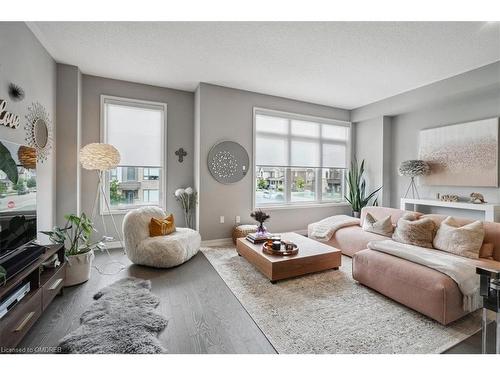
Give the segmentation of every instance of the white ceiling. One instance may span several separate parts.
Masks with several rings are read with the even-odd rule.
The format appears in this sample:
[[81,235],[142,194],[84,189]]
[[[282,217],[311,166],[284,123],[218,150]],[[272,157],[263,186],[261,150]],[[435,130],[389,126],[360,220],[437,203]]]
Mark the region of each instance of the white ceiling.
[[80,66],[82,73],[185,90],[194,91],[199,81],[350,109],[358,107],[500,60],[500,23],[483,22],[207,22],[36,22],[27,24],[57,62]]

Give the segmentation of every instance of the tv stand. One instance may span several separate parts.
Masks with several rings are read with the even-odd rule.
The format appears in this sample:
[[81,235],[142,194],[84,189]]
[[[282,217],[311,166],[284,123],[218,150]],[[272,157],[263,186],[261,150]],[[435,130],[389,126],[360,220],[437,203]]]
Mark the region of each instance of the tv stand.
[[[13,348],[17,346],[22,339],[52,301],[56,295],[62,293],[62,289],[64,285],[66,264],[64,254],[64,249],[63,245],[49,245],[44,253],[30,265],[16,275],[4,285],[0,287],[0,299],[7,295],[25,282],[30,281],[30,292],[0,320],[0,348]],[[40,269],[42,264],[55,254],[57,254],[61,264],[55,268]]]

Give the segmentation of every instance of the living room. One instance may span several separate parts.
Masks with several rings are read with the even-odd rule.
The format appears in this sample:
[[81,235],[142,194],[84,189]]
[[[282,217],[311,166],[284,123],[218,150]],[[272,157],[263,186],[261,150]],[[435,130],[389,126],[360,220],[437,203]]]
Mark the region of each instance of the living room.
[[152,15],[117,18],[112,13],[78,20],[63,12],[57,17],[26,16],[15,11],[0,24],[0,105],[0,351],[15,364],[21,357],[9,354],[101,354],[167,354],[170,359],[176,354],[328,354],[372,358],[369,354],[470,354],[459,358],[487,363],[500,352],[500,196],[499,192],[500,30],[497,8],[480,15],[445,17],[436,10],[432,19],[401,15],[314,21],[307,17],[242,19],[237,15],[208,19],[201,17],[158,20]]

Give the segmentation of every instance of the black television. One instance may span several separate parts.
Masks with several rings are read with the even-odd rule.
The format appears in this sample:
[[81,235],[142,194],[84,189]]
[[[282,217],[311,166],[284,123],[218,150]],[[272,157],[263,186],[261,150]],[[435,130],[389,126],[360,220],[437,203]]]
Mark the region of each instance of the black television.
[[36,149],[0,139],[0,266],[6,269],[9,278],[40,255],[34,248],[38,247],[33,242],[37,236],[37,223],[36,200],[37,193],[36,180]]

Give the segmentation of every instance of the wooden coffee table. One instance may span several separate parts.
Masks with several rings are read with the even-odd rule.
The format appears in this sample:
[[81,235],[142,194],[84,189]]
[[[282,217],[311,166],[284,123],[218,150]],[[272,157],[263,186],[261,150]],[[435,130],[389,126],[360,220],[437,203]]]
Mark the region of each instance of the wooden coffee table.
[[262,250],[262,243],[258,244],[253,244],[244,238],[237,238],[237,252],[258,269],[273,283],[279,280],[330,269],[338,269],[341,265],[341,251],[333,247],[316,241],[295,233],[281,233],[281,239],[291,241],[298,245],[299,249],[298,254],[291,256],[278,256],[265,254]]

